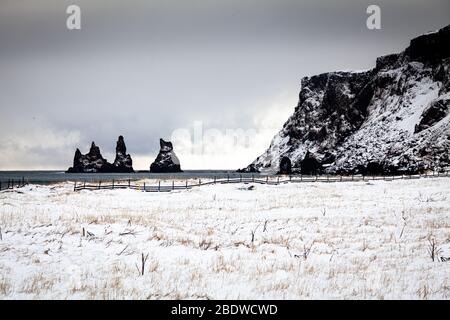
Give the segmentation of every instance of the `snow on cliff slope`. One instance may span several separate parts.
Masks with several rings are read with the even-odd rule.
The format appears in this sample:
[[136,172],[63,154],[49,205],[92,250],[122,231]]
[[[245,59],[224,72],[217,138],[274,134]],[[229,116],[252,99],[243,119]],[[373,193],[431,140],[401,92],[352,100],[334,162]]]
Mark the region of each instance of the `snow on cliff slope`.
[[[436,32],[421,36],[412,40],[410,46],[402,53],[389,55],[378,58],[375,69],[360,72],[330,72],[302,79],[298,105],[279,133],[274,137],[267,151],[255,160],[246,170],[278,171],[281,157],[289,157],[294,169],[308,173],[315,171],[354,173],[391,173],[436,170],[446,167],[449,163],[450,129],[450,25]],[[303,161],[308,153],[308,164]]]

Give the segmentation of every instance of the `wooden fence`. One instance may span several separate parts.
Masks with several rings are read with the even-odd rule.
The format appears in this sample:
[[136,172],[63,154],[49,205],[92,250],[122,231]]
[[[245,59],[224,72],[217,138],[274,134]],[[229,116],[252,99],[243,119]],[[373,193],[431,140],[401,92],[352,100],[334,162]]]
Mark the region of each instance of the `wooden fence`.
[[10,189],[19,188],[25,186],[27,183],[24,177],[20,178],[22,179],[15,179],[17,180],[11,179],[6,180],[8,181],[0,181],[0,191]]
[[243,177],[241,174],[238,178],[233,177],[219,178],[214,177],[204,181],[200,179],[193,181],[193,179],[186,180],[181,184],[179,179],[177,185],[174,180],[169,184],[162,184],[160,180],[157,185],[149,185],[144,182],[140,183],[132,182],[131,180],[121,181],[114,181],[107,183],[100,181],[96,183],[74,182],[74,191],[86,190],[119,189],[131,189],[149,192],[168,192],[176,190],[187,190],[196,187],[217,184],[244,183],[246,184],[250,183],[272,185],[276,185],[288,183],[323,182],[337,182],[366,181],[381,180],[386,181],[440,177],[449,177],[449,171],[422,174],[400,175],[367,176],[361,175],[319,175],[313,176],[309,175],[277,176],[271,176],[259,177],[261,176]]
[[[353,175],[303,175],[281,176],[246,176],[232,177],[228,176],[224,178],[213,177],[205,180],[199,179],[197,180],[189,179],[182,182],[179,180],[161,184],[161,180],[157,184],[151,185],[144,182],[139,183],[131,180],[125,180],[106,182],[74,182],[74,191],[87,190],[116,189],[131,189],[149,192],[169,192],[175,190],[185,190],[201,186],[216,184],[243,183],[249,183],[275,185],[290,183],[317,182],[336,182],[365,181],[382,180],[386,181],[440,177],[448,177],[450,170],[442,172],[435,172],[423,174],[405,175],[391,175],[375,176]],[[34,183],[38,184],[43,181],[29,181],[23,177],[20,179],[9,179],[5,181],[0,181],[0,191],[22,187],[30,183]]]

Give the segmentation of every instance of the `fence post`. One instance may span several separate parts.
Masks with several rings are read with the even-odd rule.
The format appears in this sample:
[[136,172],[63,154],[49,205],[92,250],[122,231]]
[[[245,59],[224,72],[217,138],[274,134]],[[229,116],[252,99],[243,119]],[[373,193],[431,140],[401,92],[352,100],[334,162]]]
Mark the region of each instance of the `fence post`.
[[216,176],[214,176],[214,184],[216,184]]
[[145,193],[146,189],[146,184],[144,181],[143,186],[143,190]]
[[186,184],[186,189],[188,189],[188,180],[186,180],[185,186]]
[[0,180],[0,192],[2,189],[2,184]]
[[100,191],[101,187],[101,181],[99,181],[98,188]]
[[128,187],[129,189],[131,185],[130,180],[129,178],[128,180]]
[[22,179],[22,188],[25,184],[25,180],[23,176]]
[[240,182],[242,182],[242,175],[240,173]]
[[172,190],[174,190],[174,181],[172,181]]
[[113,178],[112,183],[112,189],[116,188],[115,187],[115,181]]
[[227,183],[229,183],[229,175],[227,173]]
[[266,176],[266,184],[268,184],[268,176]]
[[279,177],[277,177],[277,184],[279,184]]
[[[77,183],[75,180],[74,187],[74,191],[73,189],[74,193],[76,191]],[[1,183],[0,185],[1,186]],[[0,189],[1,191],[1,188]]]
[[160,192],[160,181],[158,181],[158,192]]

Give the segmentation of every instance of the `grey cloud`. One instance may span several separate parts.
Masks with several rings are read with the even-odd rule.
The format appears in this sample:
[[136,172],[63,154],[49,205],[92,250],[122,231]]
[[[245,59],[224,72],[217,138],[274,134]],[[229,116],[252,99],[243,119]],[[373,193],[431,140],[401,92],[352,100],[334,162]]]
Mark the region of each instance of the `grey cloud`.
[[[0,135],[15,139],[29,137],[11,129],[20,126],[28,126],[38,134],[44,124],[52,132],[80,132],[79,142],[71,141],[67,149],[86,148],[93,139],[109,154],[113,153],[115,140],[120,133],[125,136],[130,152],[149,157],[157,151],[159,137],[167,137],[177,128],[188,127],[196,120],[201,120],[205,125],[223,130],[227,128],[246,128],[254,125],[255,115],[267,112],[281,92],[292,96],[292,104],[284,106],[280,112],[291,112],[294,107],[301,77],[337,69],[362,69],[372,67],[377,56],[402,50],[413,36],[442,27],[450,22],[450,3],[446,0],[420,1],[416,0],[376,1],[382,8],[382,31],[369,31],[365,26],[365,10],[372,1],[345,0],[341,1],[260,0],[200,1],[111,1],[3,0],[0,4],[0,114]],[[68,31],[65,27],[65,7],[74,3],[82,7],[82,31]],[[53,149],[38,151],[29,147],[29,153],[55,154],[54,166],[64,168],[71,161]],[[43,167],[50,160],[37,157],[35,168]]]

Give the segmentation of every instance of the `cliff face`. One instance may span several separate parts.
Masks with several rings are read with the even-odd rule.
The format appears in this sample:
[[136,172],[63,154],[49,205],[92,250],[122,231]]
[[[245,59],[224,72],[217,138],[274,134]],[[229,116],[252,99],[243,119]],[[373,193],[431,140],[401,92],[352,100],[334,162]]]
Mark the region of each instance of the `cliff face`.
[[279,133],[273,139],[268,150],[247,167],[247,171],[257,170],[278,172],[281,158],[288,157],[292,164],[292,170],[305,173],[319,172],[340,173],[383,173],[420,172],[428,169],[439,170],[449,165],[450,127],[450,25],[436,32],[424,35],[412,40],[410,45],[404,52],[378,58],[374,69],[362,72],[330,72],[302,79],[298,105]]
[[126,154],[126,148],[124,140],[122,136],[119,136],[116,148],[116,157],[113,164],[109,163],[101,154],[99,147],[95,145],[95,142],[92,142],[91,147],[88,153],[83,155],[78,148],[76,151],[73,162],[73,166],[68,169],[66,173],[113,173],[115,172],[122,173],[134,172],[132,165],[132,161],[131,156]]
[[167,140],[167,142],[160,138],[160,150],[155,160],[150,167],[150,172],[155,173],[179,172],[182,172],[180,165],[179,159],[178,158],[173,150],[173,146],[171,142]]

